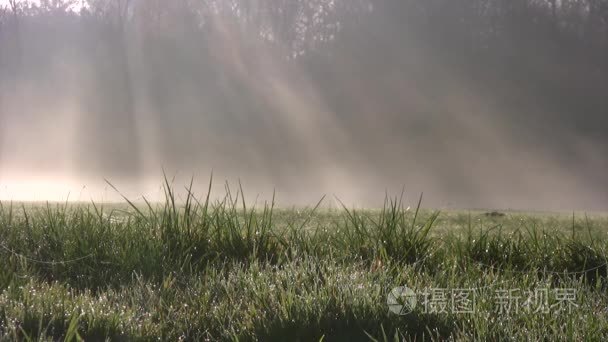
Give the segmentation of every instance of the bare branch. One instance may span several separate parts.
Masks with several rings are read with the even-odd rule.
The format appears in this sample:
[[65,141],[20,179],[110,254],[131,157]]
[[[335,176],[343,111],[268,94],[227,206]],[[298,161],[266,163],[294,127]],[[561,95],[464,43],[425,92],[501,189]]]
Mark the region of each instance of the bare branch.
[[16,15],[18,10],[18,5],[17,0],[9,0],[9,4],[14,14]]

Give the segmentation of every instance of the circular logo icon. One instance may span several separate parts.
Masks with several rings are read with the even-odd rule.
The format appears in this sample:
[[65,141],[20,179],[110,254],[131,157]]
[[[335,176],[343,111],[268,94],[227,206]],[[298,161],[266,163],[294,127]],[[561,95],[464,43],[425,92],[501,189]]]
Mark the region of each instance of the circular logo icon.
[[401,286],[392,289],[387,297],[387,303],[390,312],[400,315],[404,315],[409,313],[413,311],[416,306],[417,302],[417,298],[415,292],[407,287]]

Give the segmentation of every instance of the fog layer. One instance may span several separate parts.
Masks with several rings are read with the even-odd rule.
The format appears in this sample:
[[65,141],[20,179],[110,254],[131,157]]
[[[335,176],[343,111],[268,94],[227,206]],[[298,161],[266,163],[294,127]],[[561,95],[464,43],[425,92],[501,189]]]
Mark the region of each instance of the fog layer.
[[608,210],[608,1],[576,0],[561,1],[493,0],[309,0],[305,1],[231,0],[164,1],[90,0],[83,7],[66,1],[48,1],[36,6],[23,1],[0,9],[0,199],[39,200],[73,199],[117,199],[116,194],[103,183],[107,178],[132,199],[140,195],[157,198],[163,169],[179,188],[193,175],[197,191],[204,192],[212,171],[218,188],[227,180],[234,185],[239,179],[248,195],[269,198],[275,189],[279,204],[313,205],[323,194],[335,195],[350,205],[380,206],[386,190],[395,196],[403,188],[411,200],[424,191],[427,206],[576,210]]

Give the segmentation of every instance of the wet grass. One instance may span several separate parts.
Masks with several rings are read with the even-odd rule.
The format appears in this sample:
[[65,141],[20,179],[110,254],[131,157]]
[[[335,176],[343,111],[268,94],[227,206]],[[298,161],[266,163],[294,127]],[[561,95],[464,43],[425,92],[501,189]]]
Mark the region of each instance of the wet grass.
[[[398,199],[387,199],[381,210],[323,209],[318,206],[292,210],[276,209],[273,201],[256,208],[245,205],[241,189],[233,194],[229,190],[223,200],[211,200],[209,196],[197,197],[188,189],[186,199],[180,202],[167,182],[165,203],[109,207],[97,204],[79,205],[52,204],[40,205],[0,203],[0,340],[302,340],[359,340],[363,341],[426,340],[600,340],[608,338],[607,257],[607,219],[603,216],[530,214],[487,215],[483,212],[437,212],[421,209],[422,199],[414,209],[407,209]],[[393,288],[406,285],[417,293],[417,306],[402,316],[389,311],[387,299]],[[473,295],[474,309],[465,313],[454,310],[454,293],[464,290]],[[547,293],[542,310],[532,310],[531,293]],[[508,311],[498,299],[507,290],[512,306]],[[564,299],[564,292],[576,296]]]

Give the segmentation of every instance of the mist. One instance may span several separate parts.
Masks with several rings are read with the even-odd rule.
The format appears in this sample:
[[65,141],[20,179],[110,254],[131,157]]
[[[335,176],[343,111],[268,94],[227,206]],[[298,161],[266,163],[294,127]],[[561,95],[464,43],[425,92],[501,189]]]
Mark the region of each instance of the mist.
[[54,1],[2,3],[0,13],[0,200],[66,200],[120,200],[120,196],[107,186],[106,179],[131,198],[160,199],[163,170],[179,189],[194,176],[196,192],[204,192],[213,172],[215,193],[223,194],[224,180],[236,187],[240,181],[248,197],[270,199],[275,190],[279,205],[313,205],[325,194],[338,197],[348,205],[379,207],[386,193],[399,196],[403,187],[408,200],[413,201],[424,191],[425,205],[442,208],[479,208],[607,211],[608,202],[608,1],[535,1],[311,0],[305,1],[235,0],[160,1],[90,0],[84,3]]

